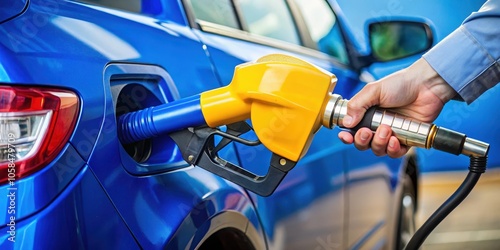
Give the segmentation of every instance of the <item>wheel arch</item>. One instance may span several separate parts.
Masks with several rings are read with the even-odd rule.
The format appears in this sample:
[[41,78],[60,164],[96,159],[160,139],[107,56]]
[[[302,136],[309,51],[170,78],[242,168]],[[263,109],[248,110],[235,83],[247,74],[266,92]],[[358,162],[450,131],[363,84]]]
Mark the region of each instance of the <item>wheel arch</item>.
[[[177,228],[173,236],[166,244],[164,249],[238,249],[244,250],[249,249],[266,249],[266,241],[254,207],[251,201],[247,195],[237,191],[227,192],[220,190],[206,197],[192,209]],[[219,239],[225,239],[228,243],[219,241]],[[225,201],[225,204],[221,204],[220,201]]]
[[398,173],[398,183],[397,187],[394,191],[393,197],[394,197],[391,208],[387,215],[388,217],[388,232],[389,236],[385,246],[386,249],[397,249],[397,245],[399,230],[400,206],[403,193],[404,180],[408,178],[405,177],[408,176],[412,183],[413,189],[415,193],[414,211],[416,212],[418,207],[418,192],[419,178],[420,168],[418,158],[414,148],[412,148],[404,157],[401,163]]
[[417,156],[417,154],[413,151],[412,150],[407,158],[405,166],[404,173],[408,175],[412,181],[413,186],[415,193],[415,211],[416,211],[418,207],[419,193],[419,187],[418,189],[419,181],[420,169],[419,162]]
[[[193,241],[191,245],[196,245],[194,249],[207,250],[213,249],[230,250],[247,250],[262,249],[259,237],[255,229],[244,216],[233,211],[229,211],[218,215],[211,223],[211,231],[208,233],[200,232],[204,236],[201,241],[195,242]],[[212,222],[226,221],[232,221],[239,220],[246,226],[236,228],[229,224],[225,225],[224,223],[216,225]],[[194,240],[197,235],[195,235]]]

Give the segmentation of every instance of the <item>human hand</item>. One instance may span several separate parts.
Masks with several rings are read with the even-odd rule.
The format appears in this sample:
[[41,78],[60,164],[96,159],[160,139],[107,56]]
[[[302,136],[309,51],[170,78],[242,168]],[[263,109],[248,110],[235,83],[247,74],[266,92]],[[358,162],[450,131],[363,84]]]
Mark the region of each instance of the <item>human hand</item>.
[[[409,67],[394,73],[377,81],[368,84],[349,101],[347,107],[347,114],[343,119],[343,125],[348,128],[352,128],[359,123],[367,109],[373,106],[378,106],[384,108],[389,108],[395,112],[412,118],[416,120],[429,123],[435,120],[441,111],[445,103],[457,94],[434,70],[424,59],[419,59]],[[409,147],[400,144],[397,138],[393,135],[389,126],[385,125],[381,125],[374,134],[369,128],[362,128],[357,131],[354,136],[348,132],[343,131],[338,134],[339,138],[346,144],[354,144],[357,149],[364,150],[371,148],[375,155],[382,156],[387,154],[391,157],[395,158],[403,156],[408,151]]]

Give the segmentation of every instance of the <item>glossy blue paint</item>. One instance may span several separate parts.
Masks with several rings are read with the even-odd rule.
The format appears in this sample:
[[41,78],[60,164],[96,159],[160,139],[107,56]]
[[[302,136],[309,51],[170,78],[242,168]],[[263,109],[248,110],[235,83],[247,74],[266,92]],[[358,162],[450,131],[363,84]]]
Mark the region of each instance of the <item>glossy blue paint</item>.
[[[13,190],[16,194],[16,209],[15,214],[16,220],[21,220],[51,204],[58,195],[65,190],[71,181],[83,167],[85,163],[72,146],[68,144],[63,150],[61,154],[50,164],[41,170],[28,177],[15,181],[15,186],[4,185],[0,186],[0,193],[1,197],[6,197]],[[0,212],[0,225],[4,225],[9,222],[9,217],[14,214],[8,214],[7,210]],[[9,199],[0,199],[0,206],[4,208],[9,207]],[[11,190],[12,187],[17,189]]]
[[3,44],[0,44],[0,57],[2,60],[2,62],[10,62],[8,63],[4,63],[0,65],[0,80],[3,82],[32,82],[28,74],[25,69],[19,66],[20,65],[18,61],[17,57],[14,52],[5,47]]
[[[290,173],[272,197],[259,197],[221,178],[183,161],[177,148],[168,136],[160,135],[151,140],[151,156],[143,162],[136,162],[118,139],[117,118],[120,114],[197,95],[204,91],[226,85],[231,81],[235,65],[272,53],[287,53],[303,58],[336,74],[338,81],[335,92],[349,98],[364,84],[356,70],[325,55],[302,53],[304,48],[296,47],[290,50],[202,31],[190,26],[183,1],[154,0],[142,1],[146,16],[72,1],[54,0],[30,0],[30,7],[22,15],[0,25],[0,47],[0,84],[49,86],[73,90],[79,95],[81,106],[77,124],[68,144],[54,161],[40,171],[16,182],[18,189],[16,228],[17,242],[11,245],[4,234],[0,235],[0,248],[44,247],[48,248],[171,249],[193,248],[217,229],[228,227],[236,228],[248,236],[259,249],[268,246],[296,247],[309,250],[332,242],[345,248],[356,247],[366,242],[366,247],[372,247],[369,242],[390,242],[393,210],[405,161],[376,157],[370,152],[361,152],[337,140],[337,130],[320,129],[308,153]],[[233,144],[221,153],[221,157],[255,172],[265,173],[269,164],[270,152],[262,146],[251,148]],[[347,39],[355,36],[345,22],[339,6],[331,2]],[[125,92],[134,98],[125,111],[119,107],[119,95]],[[0,212],[2,231],[9,221],[7,210]],[[0,196],[7,196],[8,186],[0,186]],[[368,218],[357,216],[369,212],[376,214]],[[0,199],[0,207],[7,207],[6,200]],[[373,202],[366,197],[378,197]],[[124,99],[120,102],[127,104],[130,100]]]
[[[1,226],[0,244],[2,249],[140,249],[139,245],[131,235],[126,225],[89,169],[86,165],[75,177],[62,193],[40,212],[23,219],[16,220],[14,232],[15,233],[14,242],[7,239],[11,237],[10,226]],[[42,195],[44,187],[36,187],[37,195]],[[17,205],[21,208],[26,204],[20,201]]]
[[28,3],[28,0],[13,0],[11,1],[1,1],[0,4],[0,23],[4,22],[8,20],[16,17],[16,16],[21,14],[23,10],[27,7]]

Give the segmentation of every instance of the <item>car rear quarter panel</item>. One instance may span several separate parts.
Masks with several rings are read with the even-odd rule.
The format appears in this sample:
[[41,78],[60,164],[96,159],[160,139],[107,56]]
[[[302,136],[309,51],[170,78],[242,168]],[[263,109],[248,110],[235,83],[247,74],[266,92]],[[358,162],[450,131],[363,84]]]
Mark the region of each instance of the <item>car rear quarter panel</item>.
[[[177,13],[178,20],[174,22],[163,22],[156,19],[130,13],[66,1],[50,1],[32,0],[30,9],[20,17],[0,26],[0,31],[7,38],[1,41],[1,53],[8,55],[2,63],[4,72],[2,82],[10,84],[40,85],[71,89],[81,97],[81,115],[70,142],[82,161],[88,162],[88,171],[92,173],[105,191],[112,204],[140,245],[146,249],[163,247],[174,235],[185,219],[191,217],[195,230],[219,213],[232,210],[248,219],[257,232],[261,231],[253,206],[245,192],[240,188],[199,168],[189,167],[156,175],[136,176],[125,171],[119,156],[120,144],[117,138],[115,110],[108,82],[104,80],[104,69],[110,62],[156,65],[166,70],[177,86],[180,97],[185,97],[220,86],[202,45],[187,27],[178,24],[182,22],[182,13]],[[72,180],[83,167],[73,165],[76,169],[68,179]],[[53,195],[52,199],[69,186],[61,185]],[[44,190],[49,183],[41,183],[37,190]],[[102,240],[112,242],[118,240],[116,235],[111,238]],[[29,212],[40,211],[46,204]],[[52,166],[47,166],[47,170],[53,170]]]
[[27,7],[29,1],[27,0],[13,0],[11,1],[4,1],[0,2],[0,23],[1,23],[16,17],[16,16],[21,14]]
[[[13,241],[6,239],[12,236],[10,232],[11,226],[1,227],[0,249],[140,249],[138,244],[108,198],[101,186],[87,166],[84,167],[56,198],[39,213],[31,214],[23,219],[15,221]],[[32,189],[37,192],[37,198],[43,195],[46,187],[37,186]],[[17,201],[16,207],[24,209],[27,204],[23,199]],[[18,186],[18,192],[28,187]],[[23,197],[21,194],[16,197]]]

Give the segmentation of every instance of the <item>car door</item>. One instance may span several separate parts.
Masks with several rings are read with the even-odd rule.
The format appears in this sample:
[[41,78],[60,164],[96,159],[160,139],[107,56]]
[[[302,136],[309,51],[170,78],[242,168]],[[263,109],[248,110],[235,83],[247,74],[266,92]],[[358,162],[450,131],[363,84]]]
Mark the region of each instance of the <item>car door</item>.
[[[391,191],[394,187],[390,183],[392,167],[398,168],[399,164],[395,163],[390,166],[386,158],[375,158],[372,153],[358,152],[351,146],[343,145],[337,138],[337,133],[324,129],[320,129],[314,139],[308,153],[288,175],[272,196],[268,197],[253,196],[271,246],[280,246],[286,249],[313,249],[317,247],[344,247],[367,243],[371,236],[385,237],[386,220],[390,205]],[[341,25],[331,7],[326,1],[281,0],[277,1],[221,0],[211,1],[190,0],[184,2],[192,27],[205,45],[222,84],[230,83],[235,65],[245,62],[253,61],[264,55],[274,53],[282,53],[300,57],[334,73],[339,78],[335,92],[348,97],[352,96],[352,91],[359,86],[359,76],[350,66],[348,52]],[[253,148],[237,145],[240,163],[243,167],[257,173],[265,174],[269,164],[270,152],[262,146]],[[370,201],[363,200],[365,190],[372,190],[374,199]],[[343,229],[354,225],[349,237]],[[374,212],[367,215],[367,211],[372,211],[371,204],[378,209]],[[373,245],[380,240],[373,240]]]
[[[123,144],[117,138],[120,115],[193,95],[219,86],[211,64],[201,44],[192,33],[192,30],[174,17],[182,13],[178,4],[172,1],[164,9],[172,12],[168,20],[158,20],[142,0],[126,1],[85,1],[31,0],[33,16],[47,17],[48,22],[28,44],[21,43],[29,53],[21,51],[29,65],[36,65],[32,69],[39,78],[37,82],[50,82],[66,87],[78,90],[82,103],[82,115],[72,142],[86,163],[90,177],[96,179],[95,184],[104,191],[103,196],[113,205],[112,211],[121,218],[137,244],[143,249],[161,249],[174,245],[182,249],[188,245],[195,245],[214,232],[205,228],[196,231],[206,223],[214,225],[223,220],[229,210],[234,218],[223,226],[251,233],[253,225],[259,225],[250,201],[242,189],[200,168],[193,168],[183,160],[177,148],[167,135],[158,136],[142,142]],[[78,237],[92,237],[86,233],[88,226],[79,217],[69,218],[62,215],[52,222],[61,221],[65,227],[50,232],[54,235],[60,230],[71,229],[78,232],[74,246],[83,246]],[[85,207],[79,207],[75,200],[64,209],[86,215],[93,216],[92,211],[101,209],[101,202],[97,198]],[[101,243],[101,248],[114,243],[121,236],[106,222],[91,230],[96,235],[107,230],[115,233],[113,238],[92,238]],[[65,165],[65,161],[55,173],[64,176],[79,170]],[[53,13],[44,13],[43,3],[50,3],[59,8]],[[66,185],[54,183],[49,180],[37,181],[49,187]],[[13,26],[11,35],[23,30]],[[82,193],[77,187],[75,193]],[[41,201],[40,197],[35,197],[37,202]]]
[[[337,152],[344,150],[334,139],[335,135],[322,130],[311,146],[310,153],[291,171],[272,196],[268,197],[253,196],[271,247],[290,249],[309,249],[323,241],[327,244],[342,244],[343,236],[342,231],[344,223],[344,177],[344,155]],[[302,46],[303,42],[287,1],[235,1],[219,0],[211,2],[192,0],[186,2],[187,9],[191,10],[192,26],[198,28],[197,33],[201,41],[205,44],[223,85],[228,84],[231,80],[235,66],[241,63],[255,60],[264,55],[275,53],[281,53],[298,56],[336,73],[340,84],[348,84],[355,79],[346,65],[341,62],[319,52]],[[262,146],[251,148],[237,145],[241,166],[259,174],[265,174],[270,162],[270,152]],[[321,218],[331,218],[322,221]],[[324,155],[331,156],[325,159]],[[328,145],[325,149],[323,145]]]

